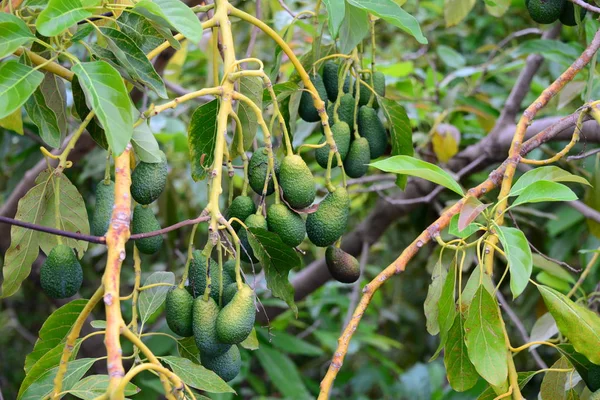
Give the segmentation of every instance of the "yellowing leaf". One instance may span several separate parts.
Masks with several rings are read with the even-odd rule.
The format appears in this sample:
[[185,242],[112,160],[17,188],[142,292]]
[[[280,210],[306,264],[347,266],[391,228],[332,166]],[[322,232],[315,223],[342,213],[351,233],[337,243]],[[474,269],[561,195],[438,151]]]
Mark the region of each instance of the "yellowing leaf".
[[443,163],[447,163],[454,155],[458,153],[458,144],[452,133],[448,130],[444,129],[439,129],[439,126],[434,132],[431,140],[432,142],[433,149],[439,161]]
[[0,127],[13,131],[21,135],[24,135],[21,109],[17,109],[12,113],[1,119],[0,120]]
[[448,27],[456,25],[464,19],[468,14],[471,10],[475,4],[475,0],[444,0],[444,18],[446,23],[446,27]]

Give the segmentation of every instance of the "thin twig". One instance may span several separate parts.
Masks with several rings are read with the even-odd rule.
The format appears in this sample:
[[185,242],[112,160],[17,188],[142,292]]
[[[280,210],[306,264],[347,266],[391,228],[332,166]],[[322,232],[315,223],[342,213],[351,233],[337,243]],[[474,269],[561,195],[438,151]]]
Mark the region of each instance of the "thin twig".
[[580,0],[569,0],[571,1],[575,4],[579,5],[579,6],[597,14],[600,14],[600,8],[594,6],[585,2],[586,1]]
[[365,268],[368,261],[369,248],[369,244],[366,240],[363,241],[359,264],[360,266],[360,276],[358,280],[354,285],[352,292],[348,309],[343,325],[343,329],[347,326],[349,322],[352,317],[353,312],[360,298],[361,279],[364,275]]
[[577,155],[573,155],[566,158],[566,161],[571,161],[584,159],[594,155],[598,153],[600,153],[600,148],[597,148],[581,154]]

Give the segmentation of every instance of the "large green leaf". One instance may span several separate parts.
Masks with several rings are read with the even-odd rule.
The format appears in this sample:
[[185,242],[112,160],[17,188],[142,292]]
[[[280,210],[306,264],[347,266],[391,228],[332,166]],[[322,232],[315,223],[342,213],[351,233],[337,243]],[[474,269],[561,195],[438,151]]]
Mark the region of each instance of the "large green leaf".
[[431,282],[428,289],[427,296],[424,303],[424,312],[426,320],[427,331],[432,335],[437,335],[440,331],[438,320],[439,310],[439,303],[442,293],[442,289],[447,276],[447,272],[440,260],[436,263],[431,276]]
[[396,3],[392,0],[347,0],[347,3],[362,9],[383,19],[387,22],[399,28],[412,35],[419,43],[424,44],[429,43],[423,35],[417,19],[405,11]]
[[326,6],[328,17],[328,28],[332,39],[336,39],[343,21],[345,13],[345,0],[324,0],[323,2]]
[[100,4],[102,0],[49,0],[47,6],[39,15],[36,21],[36,27],[38,32],[43,35],[48,37],[58,35],[81,20],[91,17],[94,13],[89,9]]
[[176,375],[178,375],[185,384],[197,389],[213,393],[236,393],[233,389],[215,373],[198,364],[194,363],[186,358],[171,356],[161,357],[161,360],[168,364]]
[[168,291],[173,287],[168,285],[175,285],[175,276],[172,272],[166,271],[158,271],[151,274],[144,282],[144,286],[159,283],[168,284],[150,288],[142,291],[139,296],[138,305],[141,323],[143,323],[162,305],[166,298]]
[[564,355],[575,368],[586,384],[589,389],[593,392],[600,390],[600,366],[589,361],[589,359],[580,353],[576,352],[572,344],[566,343],[561,343],[557,347],[560,353]]
[[[80,121],[84,120],[90,111],[90,109],[87,104],[86,96],[76,76],[74,76],[71,83],[71,87],[73,98],[73,103],[74,109]],[[100,125],[96,115],[87,125],[86,129],[92,138],[98,145],[104,149],[108,149],[108,144],[104,130]]]
[[446,343],[448,332],[453,325],[455,316],[457,312],[456,307],[456,285],[457,265],[456,258],[454,258],[448,272],[448,274],[443,284],[440,297],[438,301],[438,324],[440,336],[440,342],[436,351],[430,361],[436,358],[444,347]]
[[182,338],[177,341],[177,345],[178,353],[180,356],[189,360],[196,364],[200,363],[199,362],[199,350],[196,344],[195,339],[192,335],[191,337]]
[[483,285],[480,285],[472,300],[464,326],[466,343],[470,360],[479,374],[491,385],[500,386],[506,381],[508,372],[507,359],[507,352],[502,321],[496,301]]
[[[109,375],[90,375],[76,383],[68,392],[71,395],[84,400],[93,400],[103,395],[108,388],[110,379]],[[124,390],[124,396],[132,396],[138,393],[141,390],[135,385],[130,382],[128,382]]]
[[[389,124],[392,148],[391,152],[392,156],[399,155],[413,156],[412,130],[410,121],[403,106],[395,101],[378,96],[378,103],[382,106],[383,112]],[[399,175],[396,180],[396,184],[404,190],[407,180],[406,176]]]
[[549,311],[555,319],[560,332],[572,343],[575,350],[585,356],[594,364],[600,364],[600,329],[600,317],[590,310],[580,305],[575,303],[566,296],[559,292],[551,288],[539,284],[538,288]]
[[[49,395],[52,391],[54,386],[54,379],[56,376],[59,367],[57,366],[47,371],[36,379],[23,393],[19,395],[18,400],[37,400],[42,399]],[[67,370],[64,376],[62,390],[67,391],[71,389],[85,374],[96,360],[92,358],[84,358],[72,361],[67,364]]]
[[46,105],[53,111],[56,117],[60,131],[65,135],[67,131],[67,97],[65,85],[63,79],[49,72],[46,72],[43,80],[40,86],[40,89],[44,97]]
[[461,312],[456,314],[454,322],[448,333],[446,341],[444,356],[444,363],[446,367],[448,380],[452,388],[459,392],[467,390],[474,386],[477,382],[479,376],[469,358],[468,351],[465,342],[465,332],[464,325],[465,321]]
[[259,260],[264,269],[267,286],[271,291],[273,295],[285,301],[292,309],[297,316],[298,310],[294,300],[294,287],[289,283],[288,276],[290,270],[300,266],[301,262],[297,254],[293,249],[282,242],[279,235],[260,228],[250,228],[248,231],[248,240],[256,256]]
[[122,153],[132,137],[133,129],[133,117],[131,112],[133,105],[121,76],[111,65],[104,61],[97,61],[93,62],[79,63],[72,68],[78,79],[87,99],[87,103],[95,113],[105,132],[107,141],[113,153],[117,155]]
[[369,31],[369,26],[368,13],[362,9],[351,5],[347,3],[345,8],[345,12],[342,24],[339,31],[339,47],[341,53],[350,53],[365,37]]
[[198,18],[194,13],[186,4],[179,0],[142,0],[133,7],[132,12],[136,12],[159,24],[161,26],[167,28],[172,27],[193,42],[198,43],[202,38],[203,28]]
[[159,147],[158,143],[147,122],[142,122],[141,124],[134,128],[131,142],[135,152],[141,161],[148,163],[156,163],[161,162],[162,152]]
[[577,200],[577,195],[568,187],[560,183],[541,180],[543,181],[538,181],[529,185],[521,191],[519,195],[512,204],[511,208],[522,204],[531,203],[561,201],[570,201]]
[[403,174],[422,178],[447,188],[462,196],[464,195],[463,191],[459,184],[445,171],[439,167],[433,164],[405,155],[398,155],[370,164],[370,165],[383,171],[398,174]]
[[479,264],[472,272],[462,292],[461,297],[462,304],[461,305],[461,309],[464,311],[469,306],[473,299],[476,292],[481,284],[485,287],[487,291],[491,294],[494,292],[495,288],[490,276],[486,273],[482,272],[481,271]]
[[[239,101],[237,113],[240,119],[243,135],[243,141],[244,149],[247,150],[251,147],[258,129],[258,119],[256,114],[250,106],[244,102]],[[246,96],[262,110],[263,89],[262,80],[258,77],[253,77],[243,77],[239,80],[240,92]],[[239,155],[237,144],[239,140],[239,131],[236,129],[233,140],[232,150],[230,155],[232,159]]]
[[532,272],[533,262],[531,251],[528,241],[523,232],[516,228],[503,226],[499,226],[497,230],[497,234],[504,249],[510,271],[510,286],[514,299],[522,293],[529,281]]
[[126,35],[146,54],[148,53],[164,42],[163,38],[156,28],[153,26],[152,22],[148,20],[144,17],[138,14],[129,12],[123,12],[117,21],[120,31]]
[[192,178],[196,181],[203,180],[206,176],[206,169],[212,167],[217,131],[217,116],[219,108],[219,102],[215,99],[197,108],[193,113],[188,130],[188,144]]
[[[568,376],[573,372],[559,371],[547,371],[545,374],[540,387],[540,398],[544,400],[565,400],[565,386]],[[551,369],[569,369],[571,366],[568,360],[565,356],[561,356],[551,367]]]
[[35,39],[35,37],[23,20],[14,15],[6,13],[0,12],[0,59],[12,53],[20,47],[30,42]]
[[25,102],[25,108],[32,121],[38,128],[39,135],[45,143],[54,148],[59,148],[61,141],[61,132],[56,115],[52,109],[47,104],[42,92],[39,88],[34,91],[32,96]]
[[260,350],[256,351],[255,353],[261,365],[268,375],[269,379],[282,394],[286,398],[298,400],[310,399],[313,398],[308,391],[302,380],[301,376],[291,359],[281,352],[270,348],[266,346],[262,346]]
[[20,63],[15,60],[10,60],[0,64],[0,119],[2,119],[19,109],[27,100],[41,83],[45,75],[31,67]]

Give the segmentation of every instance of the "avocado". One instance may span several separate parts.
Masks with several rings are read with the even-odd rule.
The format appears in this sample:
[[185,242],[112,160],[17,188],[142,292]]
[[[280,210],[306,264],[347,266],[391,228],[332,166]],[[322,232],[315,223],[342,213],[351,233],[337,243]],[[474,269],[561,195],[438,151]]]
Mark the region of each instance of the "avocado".
[[575,16],[576,9],[579,13],[580,21],[583,21],[587,12],[586,8],[579,7],[575,8],[573,3],[570,1],[565,1],[564,6],[559,18],[560,22],[564,25],[569,26],[576,26],[577,22]]
[[[254,263],[258,262],[255,256],[252,248],[248,240],[248,233],[246,229],[241,229],[238,235],[240,242],[240,256],[243,261],[250,263],[251,261]],[[259,214],[253,214],[244,221],[245,225],[249,228],[261,228],[266,230],[268,229],[268,225],[267,221],[263,215]]]
[[223,269],[224,273],[228,274],[229,276],[232,280],[232,282],[235,281],[236,277],[235,268],[235,259],[231,259],[223,263]]
[[216,330],[216,323],[219,313],[219,308],[215,301],[210,296],[206,302],[202,295],[194,300],[193,305],[193,332],[196,344],[200,352],[201,356],[218,356],[227,352],[231,346],[220,342],[217,337]]
[[[371,78],[370,74],[366,74],[362,79],[367,85],[361,82],[360,87],[360,93],[359,106],[363,106],[369,103],[370,98],[373,94],[371,90],[366,86],[368,85],[372,87],[373,89],[379,96],[384,97],[385,95],[385,76],[381,71],[376,71],[373,75],[373,82],[371,82]],[[373,108],[377,109],[379,107],[376,96],[373,103]],[[352,94],[355,95],[355,86],[353,86]]]
[[[338,67],[338,65],[332,61],[328,61],[324,64],[322,73],[323,81],[327,93],[327,97],[330,102],[335,102],[338,96],[339,88],[338,84],[340,69],[344,67],[341,63]],[[348,92],[349,83],[348,81],[348,86],[344,85],[344,92]],[[345,79],[349,81],[349,75]]]
[[[249,183],[254,192],[262,196],[263,194],[263,190],[268,168],[268,155],[266,147],[261,147],[256,150],[250,158],[248,170],[249,168],[248,175]],[[274,184],[272,179],[270,176],[266,194],[268,196],[274,192]],[[274,161],[274,165],[275,175],[278,176],[280,168],[279,160],[275,158]]]
[[321,202],[317,211],[308,215],[306,224],[307,234],[312,243],[320,247],[326,247],[334,243],[345,231],[348,219],[350,202],[349,196],[345,188],[339,186],[335,191],[328,194]]
[[[207,266],[206,257],[198,250],[194,250],[188,273],[189,284],[188,289],[194,298],[200,297],[205,293],[207,281],[206,283]],[[210,266],[211,285],[210,296],[219,305],[221,272],[218,263],[211,259]],[[227,273],[223,273],[223,289],[235,280]]]
[[237,287],[237,283],[233,282],[228,285],[224,288],[223,295],[223,307],[229,304],[238,290]]
[[221,343],[236,344],[241,342],[247,338],[251,332],[254,325],[256,312],[254,302],[254,292],[247,284],[243,284],[242,288],[237,292],[229,303],[220,311],[216,321],[216,329],[217,337]]
[[[314,101],[311,93],[303,89],[299,105],[298,113],[303,120],[307,122],[316,122],[320,120],[320,117],[317,110],[314,105]],[[325,107],[326,109],[328,96],[324,85],[323,80],[319,74],[309,77],[315,87],[321,100],[325,101]]]
[[204,367],[214,372],[222,379],[227,382],[232,380],[239,374],[241,367],[241,357],[239,349],[235,344],[225,353],[219,356],[212,356],[206,355],[201,352],[201,362]]
[[359,108],[358,119],[358,133],[369,141],[370,155],[371,159],[376,159],[384,154],[388,144],[387,134],[384,126],[378,116],[376,110],[370,107],[364,106]]
[[267,218],[269,229],[280,237],[283,242],[289,246],[294,247],[298,246],[304,239],[306,235],[305,223],[301,216],[288,208],[285,204],[272,204],[267,211]]
[[309,168],[300,155],[289,155],[283,158],[281,166],[279,180],[279,184],[283,192],[283,197],[292,208],[297,210],[306,208],[311,205],[315,198],[316,194],[315,184],[313,176]]
[[41,286],[45,294],[51,298],[56,299],[61,299],[70,297],[76,294],[82,285],[83,277],[83,273],[82,268],[73,250],[68,246],[63,244],[59,244],[50,251],[40,270],[40,280]]
[[[338,116],[339,120],[347,123],[349,127],[354,127],[355,101],[354,97],[350,94],[344,94],[340,100],[340,104],[338,108]],[[328,106],[327,111],[330,125],[334,125],[334,120],[333,111],[336,104],[332,103]]]
[[347,176],[354,178],[362,177],[367,171],[370,160],[370,150],[368,140],[361,136],[360,138],[356,139],[351,143],[349,152],[344,162],[344,170]]
[[163,191],[166,185],[167,177],[167,163],[165,158],[161,162],[155,163],[151,163],[139,162],[131,175],[131,194],[134,200],[140,204],[147,205],[151,203],[157,199]]
[[94,211],[92,216],[92,220],[90,225],[91,229],[91,234],[95,236],[104,236],[108,230],[112,214],[114,203],[114,197],[115,185],[113,181],[106,183],[103,179],[96,187],[95,195],[96,197],[96,202]]
[[360,276],[360,266],[357,259],[339,248],[333,246],[329,246],[326,251],[325,260],[328,269],[333,278],[342,283],[353,283],[357,281]]
[[[147,207],[138,204],[134,209],[131,230],[133,234],[147,233],[161,229],[160,225],[151,209]],[[135,240],[135,244],[139,251],[145,254],[154,254],[162,247],[163,239],[162,235],[157,235],[155,236]]]
[[[350,147],[351,135],[349,126],[345,122],[341,121],[331,127],[332,134],[341,157],[342,161],[346,158]],[[315,153],[316,160],[322,168],[327,168],[330,147],[326,145],[317,149]],[[337,162],[335,155],[332,161],[332,167],[337,167]],[[326,139],[324,135],[319,143],[324,143]]]
[[183,288],[176,287],[167,293],[165,306],[166,314],[166,320],[169,327],[174,333],[183,337],[188,337],[193,336],[192,319],[192,313],[194,300],[190,293]]
[[[248,196],[237,196],[232,202],[228,209],[225,211],[224,215],[227,220],[231,219],[233,217],[237,218],[243,222],[249,215],[256,213],[256,207],[252,199]],[[231,225],[236,232],[239,230],[241,226],[239,222],[233,221]]]
[[526,7],[532,19],[536,22],[542,24],[549,24],[555,22],[560,16],[563,10],[566,0],[525,0]]
[[373,75],[373,88],[377,94],[381,97],[385,97],[386,84],[385,80],[385,76],[382,72],[378,71],[376,71]]

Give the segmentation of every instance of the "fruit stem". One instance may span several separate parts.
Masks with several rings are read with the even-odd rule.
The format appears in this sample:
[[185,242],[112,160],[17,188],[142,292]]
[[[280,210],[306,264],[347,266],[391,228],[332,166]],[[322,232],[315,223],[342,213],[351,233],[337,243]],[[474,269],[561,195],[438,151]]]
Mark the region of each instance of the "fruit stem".
[[[243,178],[242,195],[245,196],[247,195],[247,188],[249,183],[248,176],[248,158],[246,153],[244,149],[243,136],[243,131],[242,127],[241,122],[238,115],[232,109],[230,115],[236,123],[236,129],[238,133],[237,150],[241,157],[243,162],[244,174]],[[234,145],[232,142],[232,146]]]
[[[372,87],[374,87],[375,60],[375,50],[376,46],[375,33],[375,21],[372,15],[369,13],[370,36],[371,44],[371,65],[370,82]],[[376,97],[375,93],[372,92],[370,96],[369,100],[367,104],[368,107],[372,107]]]
[[178,284],[178,288],[184,288],[184,287],[189,275],[189,267],[191,263],[193,257],[193,253],[195,237],[196,232],[199,224],[193,224],[192,230],[190,234],[187,252],[187,257],[186,262],[180,283]]
[[203,296],[203,301],[208,301],[209,299],[212,288],[211,275],[211,266],[212,262],[211,256],[213,248],[215,245],[211,239],[209,238],[202,252],[202,257],[206,257],[206,283],[205,290]]
[[[141,260],[137,246],[134,245],[134,251],[133,255],[134,263],[134,273],[135,275],[134,286],[132,294],[132,302],[131,306],[132,314],[130,325],[134,333],[138,333],[138,315],[137,306],[140,289],[141,281]],[[139,358],[139,348],[136,346],[134,346],[134,356],[137,362]]]

